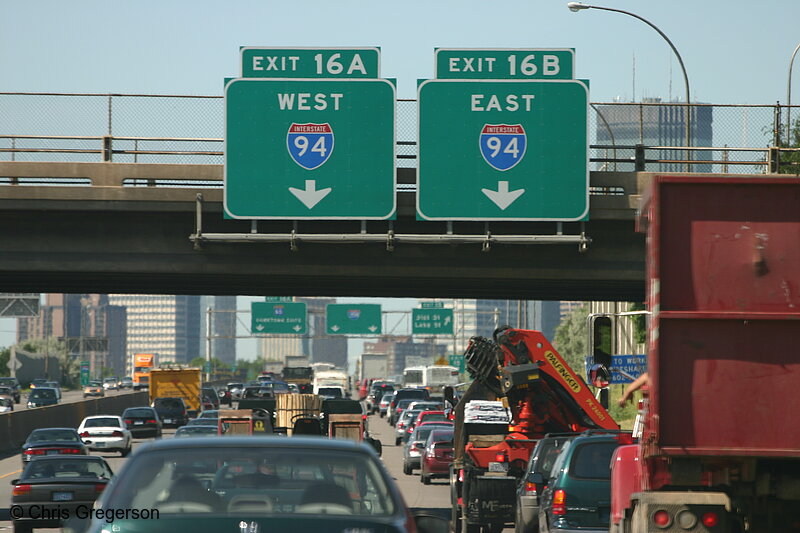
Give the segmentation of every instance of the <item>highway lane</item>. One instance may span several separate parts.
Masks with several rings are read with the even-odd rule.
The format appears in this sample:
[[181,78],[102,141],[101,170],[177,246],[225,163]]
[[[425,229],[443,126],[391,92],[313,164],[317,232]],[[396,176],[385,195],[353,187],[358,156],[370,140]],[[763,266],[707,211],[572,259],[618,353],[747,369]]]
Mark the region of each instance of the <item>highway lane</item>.
[[[382,459],[388,470],[397,483],[408,506],[414,508],[439,509],[441,513],[447,513],[450,507],[449,485],[446,479],[434,479],[431,485],[422,485],[418,470],[411,476],[402,473],[402,446],[394,446],[394,432],[385,419],[370,415],[369,430],[372,436],[381,440],[383,447]],[[0,458],[0,507],[7,508],[10,504],[12,487],[10,481],[19,477],[21,470],[21,460],[19,454]],[[108,453],[92,452],[92,454],[104,457],[114,472],[118,472],[127,459],[120,457],[118,453]],[[0,532],[13,531],[12,523],[0,521]],[[134,439],[134,453],[138,447],[153,439]],[[174,429],[164,429],[164,438],[171,438],[174,433]],[[56,529],[50,530],[43,529],[40,531],[60,531]]]

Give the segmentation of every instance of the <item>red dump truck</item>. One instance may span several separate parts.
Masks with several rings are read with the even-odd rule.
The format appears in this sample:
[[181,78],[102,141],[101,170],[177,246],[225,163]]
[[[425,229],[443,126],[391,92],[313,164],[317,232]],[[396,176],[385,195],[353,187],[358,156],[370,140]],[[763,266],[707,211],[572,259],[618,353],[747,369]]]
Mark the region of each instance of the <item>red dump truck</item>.
[[656,175],[644,203],[638,226],[647,236],[647,277],[649,389],[646,396],[642,437],[638,444],[620,447],[612,461],[612,533],[673,532],[741,532],[774,533],[800,530],[800,427],[796,415],[800,406],[800,179],[771,177],[715,177]]

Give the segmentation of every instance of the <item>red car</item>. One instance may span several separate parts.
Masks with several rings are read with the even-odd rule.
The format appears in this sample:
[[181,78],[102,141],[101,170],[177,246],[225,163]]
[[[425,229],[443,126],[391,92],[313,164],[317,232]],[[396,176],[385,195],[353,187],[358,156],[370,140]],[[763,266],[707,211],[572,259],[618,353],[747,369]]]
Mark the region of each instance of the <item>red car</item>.
[[453,460],[453,440],[454,432],[450,429],[438,429],[431,432],[428,438],[421,460],[421,482],[426,485],[430,484],[432,478],[437,477],[441,477],[448,478],[451,464]]
[[448,422],[448,417],[444,411],[434,411],[430,410],[428,411],[424,411],[418,414],[416,418],[410,422],[406,428],[406,433],[403,440],[407,442],[416,427],[425,422]]

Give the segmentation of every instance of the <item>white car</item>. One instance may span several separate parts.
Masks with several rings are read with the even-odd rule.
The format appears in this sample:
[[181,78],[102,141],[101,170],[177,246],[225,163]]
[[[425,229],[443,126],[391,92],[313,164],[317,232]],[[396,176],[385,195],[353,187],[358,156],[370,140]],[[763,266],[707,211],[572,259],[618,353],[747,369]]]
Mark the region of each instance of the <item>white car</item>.
[[128,455],[131,451],[132,443],[132,437],[122,418],[118,416],[105,415],[87,417],[82,421],[78,429],[81,438],[90,450],[101,451],[117,451],[124,457]]
[[105,390],[118,390],[117,378],[106,378],[103,382],[103,386]]

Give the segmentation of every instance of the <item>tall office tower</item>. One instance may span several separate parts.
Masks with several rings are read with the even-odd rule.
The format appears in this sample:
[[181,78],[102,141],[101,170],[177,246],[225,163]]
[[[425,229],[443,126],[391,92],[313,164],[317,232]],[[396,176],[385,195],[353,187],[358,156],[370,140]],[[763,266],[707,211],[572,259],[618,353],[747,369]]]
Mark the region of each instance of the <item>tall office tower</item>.
[[111,294],[108,300],[113,304],[127,307],[128,331],[128,373],[132,372],[131,359],[133,353],[158,353],[158,363],[174,362],[187,363],[199,355],[200,331],[200,296],[190,295],[143,295]]
[[[233,364],[236,360],[236,343],[237,303],[236,296],[215,296],[207,298],[212,305],[211,325],[212,329],[211,350],[212,356],[228,364]],[[203,317],[201,328],[205,332],[205,316],[208,308],[201,306],[201,313]],[[199,350],[204,354],[204,347]],[[200,344],[205,345],[205,341]]]
[[[596,106],[598,113],[603,117],[596,120],[596,144],[608,146],[632,146],[638,144],[649,146],[685,146],[685,127],[686,107],[680,103],[665,105],[652,105],[662,103],[660,98],[646,98],[639,104],[602,105]],[[692,106],[691,111],[690,133],[692,147],[713,147],[713,106]],[[685,159],[685,150],[661,150],[656,153],[651,152],[647,154],[648,159],[679,160]],[[680,172],[686,171],[686,165],[681,162],[647,165],[647,171]],[[712,151],[696,151],[691,154],[694,160],[712,160]],[[697,164],[690,167],[692,172],[713,172],[713,164]],[[630,157],[629,149],[622,154],[618,153],[617,158]],[[608,163],[602,170],[614,170]]]
[[126,310],[122,307],[110,304],[108,295],[92,294],[47,294],[38,316],[18,319],[17,336],[18,343],[29,339],[55,337],[64,339],[71,353],[82,360],[89,360],[92,375],[99,377],[104,373],[120,376],[125,373],[126,333]]

